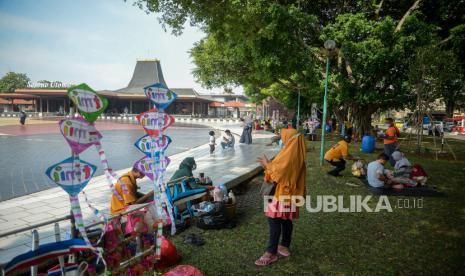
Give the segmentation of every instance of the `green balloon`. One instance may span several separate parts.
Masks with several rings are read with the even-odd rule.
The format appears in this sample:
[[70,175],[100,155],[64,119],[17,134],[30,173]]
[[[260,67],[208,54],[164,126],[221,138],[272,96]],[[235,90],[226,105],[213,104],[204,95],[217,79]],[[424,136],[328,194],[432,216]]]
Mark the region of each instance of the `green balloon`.
[[86,84],[83,83],[76,86],[70,87],[68,90],[68,96],[77,108],[80,114],[84,117],[87,122],[93,122],[105,111],[108,106],[108,100],[104,97],[100,95]]

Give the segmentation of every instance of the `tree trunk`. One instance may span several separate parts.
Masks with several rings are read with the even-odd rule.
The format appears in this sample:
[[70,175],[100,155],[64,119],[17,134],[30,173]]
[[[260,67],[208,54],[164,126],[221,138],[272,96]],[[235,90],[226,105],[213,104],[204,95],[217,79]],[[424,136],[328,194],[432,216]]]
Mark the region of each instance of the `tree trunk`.
[[354,127],[354,133],[358,136],[362,137],[364,135],[371,135],[372,133],[372,127],[371,123],[373,114],[376,110],[377,109],[373,107],[361,106],[356,105],[358,106],[352,106],[350,109],[350,116],[349,120],[353,123]]
[[452,118],[453,116],[455,105],[455,101],[453,100],[445,100],[446,110],[446,114],[447,118]]

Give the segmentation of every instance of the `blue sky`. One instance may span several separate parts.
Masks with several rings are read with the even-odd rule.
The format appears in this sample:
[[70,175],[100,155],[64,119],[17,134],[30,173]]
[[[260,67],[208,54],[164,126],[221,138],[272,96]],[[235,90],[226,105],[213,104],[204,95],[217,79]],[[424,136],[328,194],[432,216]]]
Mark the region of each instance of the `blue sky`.
[[43,80],[58,81],[75,84],[85,82],[95,89],[117,89],[125,87],[130,80],[137,59],[146,58],[156,58],[160,59],[165,79],[170,88],[191,87],[200,92],[208,92],[197,83],[191,74],[194,66],[188,52],[195,42],[203,37],[204,33],[198,29],[187,26],[183,34],[177,38],[169,32],[164,32],[155,14],[148,14],[132,5],[132,1],[114,0],[0,0],[0,75],[10,71],[25,73],[34,81]]

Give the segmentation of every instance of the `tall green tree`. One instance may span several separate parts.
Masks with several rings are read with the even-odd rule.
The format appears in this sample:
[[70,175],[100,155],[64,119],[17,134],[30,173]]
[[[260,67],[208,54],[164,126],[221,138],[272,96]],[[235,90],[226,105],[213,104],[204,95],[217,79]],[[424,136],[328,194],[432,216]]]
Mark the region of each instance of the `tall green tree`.
[[394,19],[387,17],[381,20],[371,20],[361,13],[356,14],[345,14],[338,16],[335,23],[327,25],[323,31],[322,39],[334,39],[339,46],[339,54],[334,58],[333,75],[333,87],[331,95],[332,104],[340,107],[347,112],[356,129],[361,133],[367,133],[371,128],[371,118],[374,113],[390,109],[402,108],[413,99],[408,81],[407,71],[409,67],[408,60],[414,56],[417,47],[430,44],[434,39],[434,32],[436,28],[424,22],[414,15],[407,18],[401,30],[395,31],[398,25]]
[[325,57],[322,45],[326,39],[335,39],[339,49],[331,60],[332,68],[330,107],[341,117],[349,115],[360,133],[369,131],[372,113],[388,109],[405,107],[414,100],[408,76],[409,65],[408,60],[415,56],[416,48],[446,40],[451,34],[451,29],[461,23],[465,1],[427,0],[340,0],[328,1],[320,0],[310,1],[228,0],[224,1],[208,0],[139,0],[134,3],[149,12],[157,12],[160,16],[160,22],[166,27],[170,27],[174,34],[180,34],[186,22],[201,28],[208,35],[196,44],[190,52],[197,66],[193,74],[205,87],[242,85],[249,96],[258,101],[268,96],[272,96],[289,106],[293,106],[300,90],[304,99],[322,103]]
[[456,106],[462,107],[465,101],[465,81],[461,66],[456,56],[453,51],[441,49],[439,45],[430,45],[416,49],[418,50],[410,65],[408,74],[410,83],[413,84],[413,91],[416,102],[412,105],[411,109],[415,109],[420,108],[422,113],[420,117],[423,117],[423,113],[431,111],[441,102],[445,105],[447,117],[451,117]]
[[8,92],[10,93],[15,91],[15,89],[22,88],[26,88],[31,80],[27,77],[27,75],[22,73],[8,72],[0,79],[0,92]]

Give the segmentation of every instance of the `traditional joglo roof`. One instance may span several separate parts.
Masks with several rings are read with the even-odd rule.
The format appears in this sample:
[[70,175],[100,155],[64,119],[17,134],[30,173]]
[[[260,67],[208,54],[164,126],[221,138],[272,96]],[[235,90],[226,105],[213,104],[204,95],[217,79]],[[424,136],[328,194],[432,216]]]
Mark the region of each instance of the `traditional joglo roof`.
[[145,59],[143,60],[138,60],[131,79],[127,87],[113,91],[117,93],[138,94],[143,94],[144,92],[143,88],[149,85],[156,83],[161,83],[168,87],[164,79],[159,59]]

